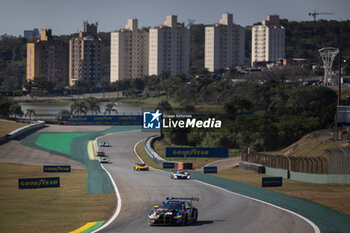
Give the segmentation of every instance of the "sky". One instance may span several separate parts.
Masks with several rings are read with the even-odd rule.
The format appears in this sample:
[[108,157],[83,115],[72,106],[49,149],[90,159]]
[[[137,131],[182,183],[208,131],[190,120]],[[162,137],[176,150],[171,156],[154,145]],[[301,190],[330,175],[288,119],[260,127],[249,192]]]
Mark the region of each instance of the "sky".
[[278,14],[282,18],[292,21],[308,21],[314,19],[307,14],[315,10],[321,12],[334,13],[334,15],[322,15],[318,18],[329,20],[350,20],[350,0],[0,0],[0,35],[5,33],[16,36],[23,35],[24,30],[51,28],[54,35],[72,34],[83,29],[83,20],[99,23],[98,32],[110,32],[124,27],[130,18],[137,18],[139,22],[139,27],[148,26],[154,27],[163,23],[167,15],[178,15],[178,21],[188,23],[188,19],[194,19],[196,24],[198,23],[209,24],[218,23],[222,14],[227,12],[232,13],[235,23],[244,26],[252,25],[265,19],[267,14]]

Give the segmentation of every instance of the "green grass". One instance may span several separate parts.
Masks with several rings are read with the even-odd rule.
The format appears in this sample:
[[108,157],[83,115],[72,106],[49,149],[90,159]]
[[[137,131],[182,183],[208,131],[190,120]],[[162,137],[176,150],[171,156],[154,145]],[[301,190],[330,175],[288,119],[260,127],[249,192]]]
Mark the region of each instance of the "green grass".
[[[173,158],[169,158],[165,156],[165,151],[166,147],[180,147],[176,145],[167,144],[164,140],[159,140],[154,143],[154,150],[163,158],[170,161],[175,161],[192,163],[194,169],[202,168],[204,166],[209,163],[219,160],[223,159],[225,158],[183,158],[179,157]],[[229,149],[229,157],[241,156],[240,155],[240,150],[236,149]]]
[[18,123],[13,121],[1,120],[0,121],[0,137],[6,136],[9,133],[18,128],[28,125],[29,124],[22,123]]
[[145,141],[147,140],[142,140],[144,141],[139,142],[136,147],[136,151],[140,158],[149,166],[154,168],[161,169],[162,167],[149,157],[145,151]]
[[287,156],[304,157],[316,157],[320,156],[323,157],[328,158],[328,156],[324,150],[327,149],[340,148],[345,146],[349,144],[339,141],[335,141],[331,140],[325,135],[327,131],[316,131],[306,135],[298,141],[280,151],[266,153],[269,154],[282,154]]
[[[287,179],[283,179],[283,187],[266,188],[283,194],[300,198],[315,202],[350,216],[350,185],[336,184],[318,184],[295,181]],[[259,187],[261,187],[262,176],[263,177],[267,176],[264,174],[257,174],[256,172],[250,171],[245,170],[237,168],[230,169],[224,170],[218,172],[218,174],[214,175],[225,179],[232,180],[243,183]]]
[[71,150],[70,152],[71,144],[72,140],[77,137],[88,135],[90,133],[48,133],[46,134],[41,134],[35,143],[37,145],[44,148],[62,153],[69,155],[71,155]]
[[[85,185],[87,177],[87,170],[79,169],[72,169],[72,173],[42,173],[42,166],[36,166],[9,164],[0,164],[0,203],[1,207],[0,218],[0,232],[8,232],[15,233],[24,232],[28,233],[49,232],[55,233],[68,232],[72,231],[84,225],[88,222],[107,220],[112,214],[116,204],[116,199],[115,194],[85,194]],[[18,190],[18,178],[33,177],[45,177],[48,176],[60,176],[61,188],[36,189]]]

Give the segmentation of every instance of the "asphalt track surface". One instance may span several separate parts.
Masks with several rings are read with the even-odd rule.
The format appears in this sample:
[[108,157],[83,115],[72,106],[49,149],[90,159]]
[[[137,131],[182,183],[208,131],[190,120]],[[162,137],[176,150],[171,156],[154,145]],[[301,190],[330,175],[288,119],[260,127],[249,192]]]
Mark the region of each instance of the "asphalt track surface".
[[[116,233],[117,232],[186,232],[218,232],[222,233],[229,232],[238,232],[242,233],[259,232],[277,233],[298,232],[303,233],[314,232],[314,229],[304,220],[292,214],[278,208],[236,195],[232,193],[192,180],[170,180],[170,173],[153,169],[147,172],[143,171],[133,171],[133,164],[139,162],[133,151],[134,144],[150,135],[139,131],[130,131],[112,134],[101,137],[98,141],[109,141],[113,147],[104,148],[112,163],[104,165],[112,176],[118,188],[121,198],[121,210],[114,222],[100,232]],[[147,222],[147,215],[154,205],[160,204],[167,196],[192,197],[199,197],[200,201],[193,204],[199,211],[199,215],[197,224],[185,226],[149,226]]]

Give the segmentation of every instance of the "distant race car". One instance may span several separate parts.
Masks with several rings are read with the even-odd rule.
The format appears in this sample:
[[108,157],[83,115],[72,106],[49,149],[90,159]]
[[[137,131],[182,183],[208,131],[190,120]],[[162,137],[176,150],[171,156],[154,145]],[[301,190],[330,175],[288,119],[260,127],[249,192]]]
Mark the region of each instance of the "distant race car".
[[96,152],[96,156],[100,157],[104,157],[107,155],[103,152],[105,151],[100,150]]
[[109,163],[110,162],[108,158],[104,157],[101,157],[99,161],[101,162],[99,163]]
[[101,147],[110,147],[110,144],[108,142],[102,141],[104,142],[100,142],[99,145]]
[[179,225],[187,225],[191,223],[196,223],[198,218],[198,209],[192,206],[192,201],[199,201],[199,198],[176,198],[172,197],[167,199],[159,206],[154,206],[154,210],[151,211],[148,215],[148,222],[150,226],[157,225],[170,225],[174,224]]
[[148,171],[149,169],[149,167],[144,163],[138,163],[134,165],[134,169],[135,171],[139,171],[143,170],[144,171]]
[[189,172],[182,170],[176,170],[178,171],[173,171],[171,174],[171,179],[190,179],[191,177],[191,176],[190,172]]

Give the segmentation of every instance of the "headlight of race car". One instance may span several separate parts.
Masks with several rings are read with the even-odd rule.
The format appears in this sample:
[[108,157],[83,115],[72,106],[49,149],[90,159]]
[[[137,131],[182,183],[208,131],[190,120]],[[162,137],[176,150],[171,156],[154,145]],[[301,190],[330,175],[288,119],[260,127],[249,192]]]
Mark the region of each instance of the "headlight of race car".
[[160,216],[154,215],[150,215],[149,218],[154,219],[156,219]]

